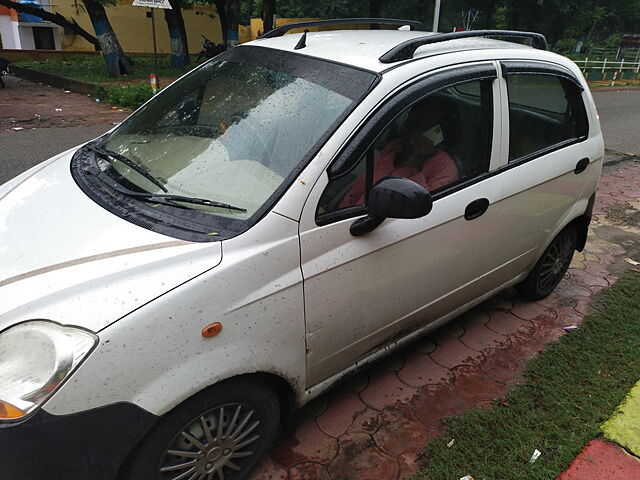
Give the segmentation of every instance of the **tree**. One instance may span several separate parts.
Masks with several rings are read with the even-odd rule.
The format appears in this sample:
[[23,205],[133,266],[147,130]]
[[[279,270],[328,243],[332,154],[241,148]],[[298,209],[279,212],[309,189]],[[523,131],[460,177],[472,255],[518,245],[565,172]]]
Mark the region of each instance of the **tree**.
[[501,0],[498,4],[500,11],[505,13],[508,28],[537,31],[546,35],[551,45],[555,45],[561,41],[577,40],[581,35],[591,40],[601,42],[613,34],[640,31],[640,0],[545,0],[541,3],[537,0]]
[[227,0],[227,44],[232,47],[237,45],[239,36],[238,27],[240,20],[240,6],[241,0]]
[[91,21],[106,63],[108,75],[114,77],[126,74],[131,74],[132,70],[129,61],[125,55],[107,16],[104,6],[97,0],[82,0]]
[[223,41],[223,45],[232,47],[238,44],[238,26],[240,22],[241,14],[241,0],[203,0],[207,3],[212,3],[215,5],[222,32]]
[[54,14],[36,6],[16,3],[10,0],[0,0],[0,5],[6,6],[17,11],[31,14],[52,22],[77,33],[95,46],[96,50],[101,50],[106,64],[108,75],[115,77],[124,74],[132,74],[131,67],[112,28],[107,16],[102,2],[116,0],[82,0],[92,24],[97,37],[94,37],[77,25],[74,19],[70,20],[59,14]]
[[380,18],[381,16],[381,9],[383,1],[384,0],[369,0],[369,11],[370,17],[375,18]]
[[100,45],[97,38],[79,26],[73,18],[69,19],[58,13],[52,13],[32,4],[23,4],[17,3],[12,0],[0,0],[0,5],[13,9],[19,12],[33,15],[58,25],[79,35],[94,46],[96,50],[100,50]]
[[172,9],[164,9],[164,15],[167,25],[171,42],[171,63],[172,67],[181,69],[190,64],[187,36],[184,20],[182,14],[183,0],[169,0]]
[[[474,9],[479,12],[472,28],[531,30],[545,34],[552,46],[568,42],[582,36],[602,42],[613,34],[640,32],[640,0],[448,0],[442,3],[440,31],[448,31],[462,24],[461,13]],[[328,0],[320,2],[316,0],[277,0],[277,10],[280,17],[311,17],[328,18],[361,17],[383,17],[404,18],[418,20],[430,27],[433,16],[433,1],[413,0],[392,1],[388,0]],[[264,22],[264,31],[271,29],[269,22],[276,10],[276,0],[242,0],[241,9],[245,21],[252,17],[261,17]],[[208,0],[216,5],[225,40],[228,30],[234,30],[234,23],[227,19],[228,12],[233,11],[232,4],[239,5],[241,0]]]
[[263,0],[262,5],[262,13],[261,17],[263,22],[263,32],[268,32],[274,28],[274,16],[276,12],[276,0]]
[[216,8],[217,14],[219,18],[221,29],[222,31],[223,43],[226,47],[228,44],[228,39],[227,34],[228,26],[228,22],[226,10],[227,6],[226,5],[226,0],[214,0],[214,4]]

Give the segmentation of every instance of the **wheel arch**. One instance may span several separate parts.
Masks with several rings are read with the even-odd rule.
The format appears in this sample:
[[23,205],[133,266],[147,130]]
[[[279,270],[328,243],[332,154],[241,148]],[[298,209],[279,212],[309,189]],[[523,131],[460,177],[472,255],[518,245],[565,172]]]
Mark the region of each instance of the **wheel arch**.
[[[234,382],[259,383],[273,389],[278,399],[280,410],[280,415],[281,423],[289,418],[295,409],[297,404],[297,400],[294,387],[283,377],[277,374],[269,372],[252,372],[229,377],[212,384],[186,398],[181,402],[170,410],[164,413],[165,416],[172,412],[194,397],[203,393],[210,389]],[[131,450],[123,461],[118,470],[117,480],[132,480],[129,473],[130,465],[140,446],[152,431],[155,425],[152,425],[146,433]]]
[[592,219],[594,205],[595,203],[595,191],[589,198],[585,212],[581,215],[573,219],[565,228],[570,226],[574,228],[577,234],[576,243],[576,251],[582,252],[586,244],[589,226]]
[[292,414],[295,409],[298,402],[296,391],[292,385],[283,377],[275,373],[267,372],[257,372],[238,375],[227,379],[214,385],[224,384],[228,381],[248,381],[246,382],[256,381],[265,384],[274,389],[278,399],[280,407],[281,419],[285,419]]
[[588,229],[591,219],[585,215],[583,215],[576,218],[569,223],[565,228],[573,228],[576,232],[576,251],[582,252],[586,244],[588,233]]

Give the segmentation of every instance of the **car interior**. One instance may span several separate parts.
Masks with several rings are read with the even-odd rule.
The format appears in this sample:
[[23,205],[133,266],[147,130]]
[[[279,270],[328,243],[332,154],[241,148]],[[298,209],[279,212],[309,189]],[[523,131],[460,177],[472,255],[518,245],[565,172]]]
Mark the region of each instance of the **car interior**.
[[510,144],[509,161],[513,161],[562,142],[569,139],[576,138],[586,134],[586,125],[584,111],[582,104],[577,95],[575,86],[565,80],[553,76],[533,75],[519,75],[508,78],[510,105],[509,104],[511,140]]

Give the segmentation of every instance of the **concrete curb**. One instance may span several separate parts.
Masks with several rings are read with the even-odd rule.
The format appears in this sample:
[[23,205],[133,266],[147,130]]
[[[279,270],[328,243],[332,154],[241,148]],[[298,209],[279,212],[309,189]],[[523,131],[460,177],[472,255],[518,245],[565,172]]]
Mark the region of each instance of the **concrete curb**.
[[590,86],[590,92],[605,92],[628,91],[633,91],[640,90],[640,86],[614,86],[612,87]]
[[637,480],[640,469],[640,460],[633,456],[617,445],[600,439],[591,440],[574,460],[566,471],[562,473],[558,480]]
[[602,424],[601,429],[606,439],[616,443],[624,448],[631,453],[637,456],[640,455],[640,380],[630,391],[608,420]]
[[634,386],[609,418],[600,426],[605,438],[600,438],[590,441],[572,462],[568,469],[557,480],[580,480],[584,478],[603,480],[637,480],[637,474],[640,470],[640,422],[640,381]]
[[604,163],[605,166],[611,166],[619,163],[624,162],[629,160],[636,161],[640,160],[640,157],[634,154],[629,153],[625,153],[607,149],[605,150]]
[[24,79],[62,89],[81,94],[88,95],[92,94],[98,85],[93,83],[83,81],[69,78],[15,65],[11,65],[10,68],[13,74]]

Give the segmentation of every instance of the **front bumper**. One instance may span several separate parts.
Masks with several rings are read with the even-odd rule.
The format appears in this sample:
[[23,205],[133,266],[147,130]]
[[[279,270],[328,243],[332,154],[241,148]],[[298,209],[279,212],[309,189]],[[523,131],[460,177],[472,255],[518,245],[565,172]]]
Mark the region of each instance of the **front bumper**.
[[155,423],[158,417],[141,408],[129,403],[120,403],[96,409],[65,416],[52,415],[42,410],[22,422],[12,423],[0,423],[0,480],[114,480],[122,464],[130,452]]

